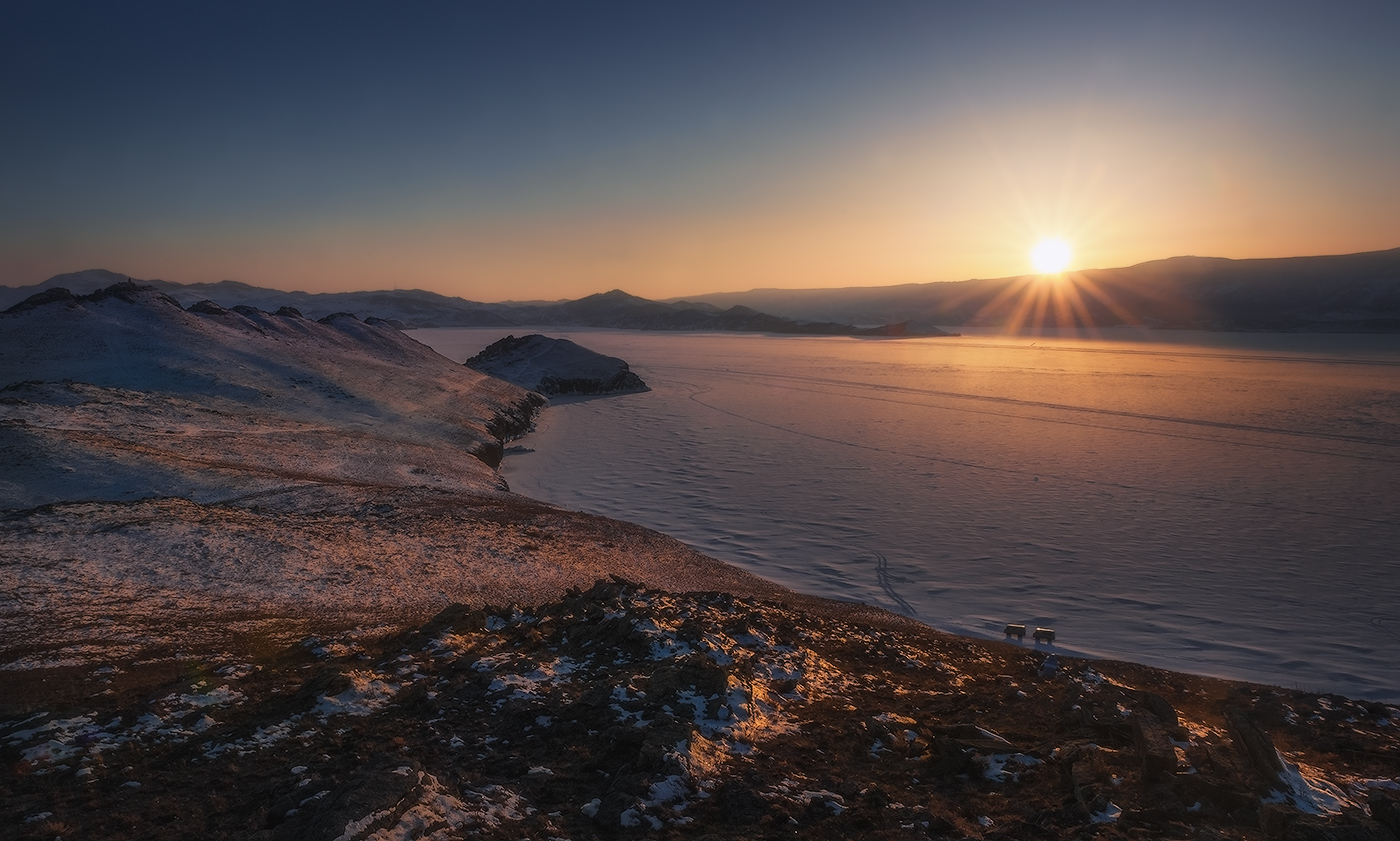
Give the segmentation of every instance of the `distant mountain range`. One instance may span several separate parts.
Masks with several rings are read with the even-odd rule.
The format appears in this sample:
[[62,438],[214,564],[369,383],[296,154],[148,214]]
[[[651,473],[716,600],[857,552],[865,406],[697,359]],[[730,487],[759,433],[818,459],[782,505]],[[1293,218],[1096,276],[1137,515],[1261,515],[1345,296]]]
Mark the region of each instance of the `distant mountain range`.
[[[312,320],[338,312],[349,312],[362,319],[373,316],[417,327],[516,326],[515,322],[497,315],[478,303],[418,290],[330,293],[285,292],[232,281],[209,283],[181,284],[162,280],[137,280],[143,285],[149,285],[174,298],[186,307],[206,299],[226,307],[251,306],[272,313],[285,306],[294,308]],[[124,275],[100,269],[56,275],[38,285],[16,288],[0,286],[0,310],[6,309],[34,294],[52,288],[65,288],[77,295],[89,294],[130,278]]]
[[797,319],[832,319],[857,324],[880,324],[895,319],[946,325],[977,326],[1120,326],[1245,331],[1400,332],[1400,248],[1396,249],[1350,255],[1238,260],[1198,257],[1176,257],[1122,268],[1087,270],[1047,281],[1036,275],[954,282],[829,289],[757,289],[745,292],[696,295],[687,300],[721,306],[743,305]]
[[[937,336],[950,335],[930,325],[900,323],[871,327],[858,327],[843,323],[800,320],[771,315],[738,305],[723,309],[707,303],[657,302],[615,290],[572,301],[548,303],[480,303],[419,290],[325,293],[285,292],[229,281],[215,283],[181,284],[159,280],[144,280],[139,283],[153,287],[188,307],[207,299],[226,308],[251,307],[272,313],[289,306],[311,320],[342,312],[361,318],[381,318],[401,328],[450,327],[489,327],[514,328],[524,326],[595,327],[645,330],[757,332],[812,335],[905,336]],[[130,279],[126,276],[102,269],[58,275],[38,285],[17,288],[0,287],[0,310],[7,309],[36,294],[61,287],[81,296]]]
[[[208,299],[225,307],[250,306],[271,312],[290,306],[313,320],[337,312],[385,319],[401,327],[598,327],[649,330],[732,331],[819,335],[947,336],[935,326],[1122,326],[1239,331],[1400,332],[1400,248],[1396,249],[1347,255],[1239,260],[1202,257],[1178,257],[1121,268],[1084,270],[1053,278],[1029,275],[1006,278],[835,289],[757,289],[745,292],[704,294],[666,301],[649,300],[615,290],[572,301],[481,303],[419,290],[328,293],[285,292],[233,282],[181,284],[158,280],[144,281],[187,306]],[[46,289],[61,287],[84,295],[128,278],[102,269],[60,275],[30,287],[0,287],[0,311]]]

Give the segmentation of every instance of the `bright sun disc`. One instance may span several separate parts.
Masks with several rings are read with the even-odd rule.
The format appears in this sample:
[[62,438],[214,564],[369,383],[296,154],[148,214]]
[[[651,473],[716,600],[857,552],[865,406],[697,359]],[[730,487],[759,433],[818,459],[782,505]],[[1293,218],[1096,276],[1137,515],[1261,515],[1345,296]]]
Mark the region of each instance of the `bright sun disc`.
[[1037,243],[1031,253],[1031,260],[1037,271],[1044,274],[1054,274],[1063,271],[1069,264],[1072,254],[1072,250],[1070,246],[1065,240],[1057,238],[1046,238]]

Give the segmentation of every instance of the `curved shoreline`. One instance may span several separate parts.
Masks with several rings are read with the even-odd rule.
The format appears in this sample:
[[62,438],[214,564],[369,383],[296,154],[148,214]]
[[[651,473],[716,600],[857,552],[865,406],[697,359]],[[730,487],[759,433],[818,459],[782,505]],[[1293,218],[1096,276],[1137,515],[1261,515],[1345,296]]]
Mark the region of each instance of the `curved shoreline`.
[[[901,593],[933,627],[993,640],[1006,622],[1036,622],[1061,628],[1060,650],[1075,646],[1077,655],[1133,660],[1137,651],[1153,666],[1226,678],[1337,692],[1353,697],[1390,698],[1398,692],[1393,661],[1374,662],[1392,649],[1384,636],[1354,622],[1335,632],[1316,627],[1324,609],[1272,612],[1269,593],[1286,603],[1299,591],[1286,571],[1307,563],[1318,536],[1278,558],[1240,604],[1222,604],[1237,587],[1254,586],[1230,559],[1267,556],[1278,540],[1252,544],[1249,535],[1269,524],[1263,506],[1244,514],[1244,526],[1217,546],[1201,546],[1202,538],[1151,554],[1155,546],[1165,546],[1179,520],[1163,519],[1157,532],[1130,532],[1125,539],[1141,537],[1149,554],[1146,579],[1126,570],[1138,544],[1104,536],[1082,547],[1051,536],[1030,545],[1026,528],[1018,529],[986,573],[966,587],[959,584],[971,561],[948,570],[949,584],[940,584],[937,559],[921,565],[919,538],[908,529],[888,531],[891,496],[868,495],[882,478],[812,469],[781,473],[786,482],[834,482],[831,493],[842,493],[851,504],[841,509],[818,506],[813,517],[844,517],[840,529],[805,531],[779,495],[771,517],[757,510],[751,486],[782,495],[783,487],[771,487],[745,465],[770,463],[802,449],[800,442],[787,449],[744,423],[707,413],[683,422],[717,430],[685,439],[686,426],[665,421],[686,411],[688,388],[666,386],[669,380],[692,381],[657,344],[623,336],[603,346],[610,352],[651,350],[659,390],[633,408],[596,404],[545,436],[570,452],[564,456],[546,449],[508,461],[504,469],[513,489],[570,507],[638,522],[679,538],[709,554],[797,589],[847,599],[841,584],[850,584],[853,597],[889,608],[898,604],[881,590],[874,559],[884,553]],[[1087,598],[1063,604],[1059,590],[1030,590],[1029,579],[1052,574],[1077,559],[1079,565],[1066,567]],[[970,514],[948,510],[953,521],[971,523],[945,551],[959,559],[978,558],[976,525],[988,522],[956,519]],[[944,588],[973,597],[976,608],[959,614],[954,601],[947,621],[937,621],[939,607],[923,591]],[[729,409],[744,399],[757,399],[762,384],[757,374],[737,382],[734,394],[716,404]],[[998,481],[1018,493],[1042,492],[1046,484],[1032,485],[1031,468]],[[1184,564],[1183,577],[1174,578],[1169,561],[1186,552],[1193,558],[1221,558],[1218,573],[1205,561]],[[840,464],[868,464],[867,440],[857,440],[854,450],[834,454]],[[1151,487],[1120,488],[1099,483],[1097,496],[1149,497]],[[672,463],[684,466],[681,481],[663,481],[658,473]],[[915,464],[909,474],[954,472],[959,467]],[[1106,632],[1107,652],[1073,645]],[[1320,604],[1332,605],[1343,589],[1323,584]],[[711,345],[696,340],[679,347],[674,354],[695,353]],[[1104,584],[1083,579],[1094,575],[1099,557],[1106,559]],[[1356,554],[1359,568],[1374,554],[1374,538]],[[1363,653],[1330,656],[1336,645],[1367,647]],[[638,438],[653,431],[662,443],[656,453]],[[1096,596],[1119,594],[1126,606],[1117,610]],[[802,393],[797,411],[813,412],[813,399]],[[728,342],[714,352],[732,355],[745,350]],[[929,532],[931,558],[939,558],[941,543]],[[1385,607],[1363,599],[1364,618]],[[735,448],[736,462],[727,466],[720,448]],[[1053,551],[1065,544],[1081,550],[1078,557]],[[1004,583],[1017,594],[1002,598],[995,590]],[[548,478],[556,460],[563,466],[555,479]],[[1218,528],[1230,519],[1223,516],[1209,523]],[[1149,612],[1134,615],[1129,602]],[[738,482],[730,492],[711,490]],[[716,383],[696,378],[697,388]],[[822,359],[846,356],[822,351]],[[1223,625],[1201,620],[1221,616]],[[634,504],[643,515],[629,518]],[[1331,535],[1330,524],[1316,533]],[[717,391],[702,399],[712,404]]]
[[[0,564],[17,586],[0,595],[0,737],[6,816],[25,838],[84,833],[103,838],[346,838],[454,836],[607,838],[651,828],[673,838],[961,837],[1067,841],[1123,833],[1253,841],[1263,833],[1379,840],[1400,772],[1393,759],[1400,708],[1206,678],[1121,662],[1084,660],[949,634],[877,607],[798,593],[639,525],[567,509],[500,489],[500,475],[469,454],[453,462],[483,480],[431,487],[421,479],[463,451],[391,445],[391,431],[291,438],[290,453],[336,452],[335,470],[299,465],[276,485],[199,502],[185,497],[63,502],[0,514]],[[498,444],[538,405],[489,383],[475,416]],[[149,469],[163,452],[148,446],[141,464]],[[363,464],[337,450],[356,444]]]

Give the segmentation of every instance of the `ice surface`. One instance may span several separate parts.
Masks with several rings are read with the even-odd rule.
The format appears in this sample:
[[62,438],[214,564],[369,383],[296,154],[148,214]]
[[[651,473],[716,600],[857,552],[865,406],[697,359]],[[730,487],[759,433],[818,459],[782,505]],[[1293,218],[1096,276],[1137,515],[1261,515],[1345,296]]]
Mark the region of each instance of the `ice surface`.
[[[1126,659],[1183,670],[1388,701],[1400,700],[1400,579],[1393,570],[1400,541],[1400,341],[1395,337],[1154,334],[1158,342],[976,336],[953,339],[886,341],[710,335],[655,335],[596,331],[561,334],[628,361],[653,392],[550,407],[528,442],[535,452],[508,456],[503,469],[514,491],[564,506],[638,522],[799,591],[883,605],[944,629],[1000,640],[1007,621],[1057,628],[1056,651]],[[500,336],[497,330],[429,330],[411,334],[453,359],[464,359]]]

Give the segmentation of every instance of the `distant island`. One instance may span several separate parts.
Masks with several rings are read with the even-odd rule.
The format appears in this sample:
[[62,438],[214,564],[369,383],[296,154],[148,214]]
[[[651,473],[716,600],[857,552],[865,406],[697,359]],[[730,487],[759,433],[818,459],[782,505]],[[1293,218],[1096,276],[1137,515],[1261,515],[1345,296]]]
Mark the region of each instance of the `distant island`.
[[595,352],[568,340],[533,334],[517,338],[511,335],[497,341],[467,360],[465,366],[548,396],[618,394],[645,391],[650,389],[624,360]]

